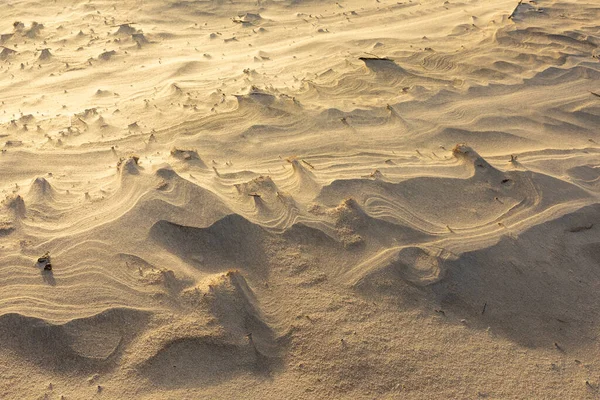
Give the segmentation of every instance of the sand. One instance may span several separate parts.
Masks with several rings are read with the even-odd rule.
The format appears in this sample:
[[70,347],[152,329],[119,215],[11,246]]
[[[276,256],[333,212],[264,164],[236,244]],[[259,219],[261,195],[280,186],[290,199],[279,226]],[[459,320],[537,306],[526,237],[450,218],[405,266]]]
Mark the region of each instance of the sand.
[[[250,1],[100,0],[9,1],[0,5],[0,391],[0,399],[478,399],[591,399],[600,397],[600,5],[594,0],[485,1],[295,0]],[[50,253],[52,270],[37,259]]]

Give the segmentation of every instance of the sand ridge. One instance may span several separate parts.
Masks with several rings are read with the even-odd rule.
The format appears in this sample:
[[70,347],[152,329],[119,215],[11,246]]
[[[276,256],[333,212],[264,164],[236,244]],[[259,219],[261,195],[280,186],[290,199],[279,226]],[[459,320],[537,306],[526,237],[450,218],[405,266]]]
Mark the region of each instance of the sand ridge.
[[[16,0],[4,5],[0,31],[0,335],[0,399],[157,398],[596,398],[598,394],[598,265],[600,74],[600,9],[593,0],[481,1],[356,1],[267,0],[252,1],[106,0],[41,2]],[[48,251],[54,268],[44,271],[35,261]]]

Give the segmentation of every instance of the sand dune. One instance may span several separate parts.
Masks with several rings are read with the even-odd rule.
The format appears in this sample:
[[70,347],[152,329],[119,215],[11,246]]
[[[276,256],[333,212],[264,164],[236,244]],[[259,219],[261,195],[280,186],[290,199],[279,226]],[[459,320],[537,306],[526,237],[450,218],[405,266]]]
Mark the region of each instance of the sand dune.
[[0,399],[382,398],[430,399],[597,398],[600,392],[598,355],[600,230],[600,6],[591,0],[409,1],[218,0],[194,1],[12,1],[1,6],[0,49]]

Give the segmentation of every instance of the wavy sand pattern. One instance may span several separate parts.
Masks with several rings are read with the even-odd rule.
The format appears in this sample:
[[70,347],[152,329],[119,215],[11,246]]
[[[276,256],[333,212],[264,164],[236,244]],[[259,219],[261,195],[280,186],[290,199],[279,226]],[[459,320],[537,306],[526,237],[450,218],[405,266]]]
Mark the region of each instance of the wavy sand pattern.
[[[598,330],[600,326],[600,5],[592,0],[406,1],[222,0],[101,0],[41,2],[14,0],[2,5],[0,47],[0,399],[387,398],[417,399],[534,398],[579,399],[600,397]],[[49,251],[52,271],[35,261]]]

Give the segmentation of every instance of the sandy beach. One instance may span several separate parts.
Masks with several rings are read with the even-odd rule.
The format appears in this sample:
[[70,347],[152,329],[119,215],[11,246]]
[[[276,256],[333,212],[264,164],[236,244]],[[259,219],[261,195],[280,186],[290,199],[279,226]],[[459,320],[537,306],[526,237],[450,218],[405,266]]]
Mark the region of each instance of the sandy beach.
[[596,0],[404,0],[143,0],[12,0],[2,3],[0,31],[0,399],[587,399],[600,398],[600,6]]

